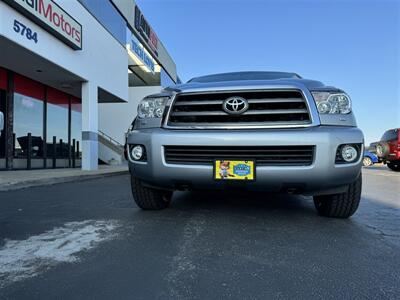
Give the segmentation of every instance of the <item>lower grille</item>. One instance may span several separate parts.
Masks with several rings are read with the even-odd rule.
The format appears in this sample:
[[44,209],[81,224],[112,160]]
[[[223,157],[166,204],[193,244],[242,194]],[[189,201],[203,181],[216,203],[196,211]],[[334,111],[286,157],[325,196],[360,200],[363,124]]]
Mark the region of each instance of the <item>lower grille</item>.
[[312,164],[314,156],[314,146],[237,146],[233,147],[221,146],[164,146],[165,156],[166,162],[170,164],[184,164],[207,165],[213,165],[215,159],[236,160],[255,160],[257,166],[306,166]]

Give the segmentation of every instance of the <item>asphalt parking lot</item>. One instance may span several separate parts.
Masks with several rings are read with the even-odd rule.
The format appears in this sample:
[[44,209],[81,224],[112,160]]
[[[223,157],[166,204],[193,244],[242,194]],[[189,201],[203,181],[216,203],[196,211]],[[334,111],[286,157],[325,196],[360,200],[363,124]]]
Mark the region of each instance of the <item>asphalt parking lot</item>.
[[147,212],[139,210],[131,199],[128,175],[0,193],[0,299],[7,299],[111,299],[219,299],[223,298],[244,299],[291,299],[295,298],[314,299],[398,299],[400,292],[400,173],[392,172],[384,166],[375,166],[363,170],[363,193],[361,205],[357,213],[349,220],[330,219],[317,216],[310,197],[287,195],[272,195],[245,193],[180,192],[175,194],[171,207],[165,211]]

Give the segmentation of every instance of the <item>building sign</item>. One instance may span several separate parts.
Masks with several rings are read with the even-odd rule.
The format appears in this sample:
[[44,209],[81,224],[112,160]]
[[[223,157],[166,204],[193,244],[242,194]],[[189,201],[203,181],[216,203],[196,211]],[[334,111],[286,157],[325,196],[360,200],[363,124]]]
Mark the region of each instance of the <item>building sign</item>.
[[130,49],[136,56],[139,60],[138,64],[142,64],[148,68],[150,72],[154,74],[155,72],[155,63],[154,59],[150,56],[144,48],[144,47],[132,33],[129,40]]
[[154,53],[157,57],[158,55],[158,38],[157,36],[144,17],[139,8],[135,4],[135,28],[139,33],[142,37],[146,43]]
[[38,24],[72,48],[76,50],[82,49],[82,26],[73,18],[52,0],[3,0],[31,20]]

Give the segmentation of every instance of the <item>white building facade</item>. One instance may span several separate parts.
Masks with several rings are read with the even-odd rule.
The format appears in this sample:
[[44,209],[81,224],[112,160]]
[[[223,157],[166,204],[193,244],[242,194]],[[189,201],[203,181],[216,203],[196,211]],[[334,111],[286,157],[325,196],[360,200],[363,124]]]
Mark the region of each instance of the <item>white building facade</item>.
[[[107,163],[109,159],[100,157],[124,142],[121,138],[135,116],[137,103],[145,90],[151,92],[160,90],[161,86],[175,83],[177,79],[175,64],[138,8],[133,0],[0,0],[0,110],[5,116],[5,125],[0,137],[0,170],[71,167],[81,167],[86,170],[97,169],[99,160]],[[103,137],[109,138],[116,143],[107,143]]]

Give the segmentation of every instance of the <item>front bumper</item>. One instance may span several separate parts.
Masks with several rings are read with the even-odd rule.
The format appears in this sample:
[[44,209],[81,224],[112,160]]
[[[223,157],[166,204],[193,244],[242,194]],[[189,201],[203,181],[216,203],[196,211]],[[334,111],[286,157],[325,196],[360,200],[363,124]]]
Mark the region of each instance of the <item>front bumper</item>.
[[[334,193],[344,191],[350,183],[354,182],[361,171],[362,154],[355,163],[345,164],[335,164],[336,151],[338,146],[344,144],[363,144],[363,133],[356,127],[316,126],[307,128],[255,130],[185,130],[147,129],[135,130],[129,133],[127,141],[128,145],[139,144],[146,146],[147,156],[147,162],[136,162],[130,161],[129,166],[131,174],[140,179],[150,186],[167,189],[211,189],[238,188],[252,190],[275,191],[289,191],[307,194],[315,194]],[[257,175],[256,181],[249,182],[215,181],[213,177],[213,166],[178,164],[167,164],[165,158],[163,148],[168,145],[175,146],[179,145],[218,146],[252,146],[315,145],[315,151],[313,163],[308,166],[258,166],[256,171]]]

